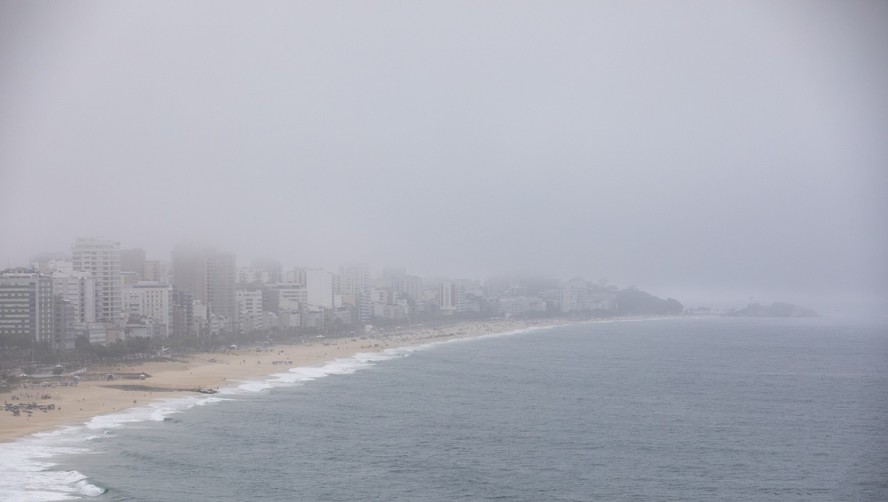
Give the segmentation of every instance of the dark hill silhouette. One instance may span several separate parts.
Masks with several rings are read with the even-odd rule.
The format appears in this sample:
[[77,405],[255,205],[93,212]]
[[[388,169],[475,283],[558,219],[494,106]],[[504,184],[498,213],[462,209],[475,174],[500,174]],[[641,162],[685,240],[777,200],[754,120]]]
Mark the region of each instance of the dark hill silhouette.
[[683,312],[683,307],[681,303],[672,298],[666,299],[662,299],[641,290],[633,288],[628,288],[616,292],[617,312],[620,315],[656,315],[679,314]]

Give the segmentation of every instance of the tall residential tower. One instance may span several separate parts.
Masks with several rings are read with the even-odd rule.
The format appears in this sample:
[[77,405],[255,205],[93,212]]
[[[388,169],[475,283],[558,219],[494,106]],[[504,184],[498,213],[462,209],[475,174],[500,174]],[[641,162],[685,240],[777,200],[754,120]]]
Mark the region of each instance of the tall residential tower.
[[73,247],[73,267],[75,271],[89,272],[94,282],[95,292],[95,315],[97,321],[107,323],[116,324],[121,322],[122,302],[122,279],[119,243],[111,241],[91,238],[78,238]]

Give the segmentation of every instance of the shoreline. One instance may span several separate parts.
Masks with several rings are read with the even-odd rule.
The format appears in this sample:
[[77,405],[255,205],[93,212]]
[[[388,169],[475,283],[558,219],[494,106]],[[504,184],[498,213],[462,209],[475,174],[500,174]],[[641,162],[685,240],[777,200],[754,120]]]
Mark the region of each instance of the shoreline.
[[[119,412],[165,399],[206,393],[247,380],[266,377],[276,373],[286,373],[292,368],[309,367],[364,352],[372,353],[399,347],[423,345],[429,343],[499,334],[532,328],[551,327],[574,323],[566,320],[496,320],[492,321],[472,321],[432,327],[416,326],[369,335],[360,335],[323,339],[309,344],[277,345],[264,348],[251,347],[221,352],[197,353],[168,361],[127,362],[88,365],[88,376],[78,384],[69,386],[46,383],[26,384],[0,394],[0,400],[21,410],[18,416],[5,409],[0,410],[0,445],[38,433],[50,432],[65,426],[82,425],[97,416]],[[110,380],[100,377],[105,374],[124,375],[129,377]],[[145,374],[147,378],[139,379],[139,374]]]

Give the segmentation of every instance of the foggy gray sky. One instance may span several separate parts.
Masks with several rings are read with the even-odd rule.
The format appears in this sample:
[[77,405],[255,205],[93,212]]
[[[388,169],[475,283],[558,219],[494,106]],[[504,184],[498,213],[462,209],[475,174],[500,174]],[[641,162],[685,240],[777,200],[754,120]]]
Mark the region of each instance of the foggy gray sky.
[[490,2],[23,2],[0,0],[0,267],[23,264],[33,252],[69,249],[76,236],[99,236],[146,249],[150,258],[166,259],[177,241],[197,237],[237,254],[242,265],[252,257],[275,256],[286,265],[334,267],[348,261],[404,266],[414,273],[477,277],[518,270],[562,277],[608,278],[619,285],[634,284],[662,295],[713,294],[824,296],[886,295],[888,244],[888,3],[876,1]]

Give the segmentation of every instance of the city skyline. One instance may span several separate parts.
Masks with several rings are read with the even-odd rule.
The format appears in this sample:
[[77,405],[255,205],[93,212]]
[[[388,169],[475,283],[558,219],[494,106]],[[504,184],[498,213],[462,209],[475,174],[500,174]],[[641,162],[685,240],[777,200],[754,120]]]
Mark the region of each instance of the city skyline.
[[[176,249],[183,247],[192,251],[199,250],[217,256],[229,256],[232,260],[236,276],[232,284],[238,288],[249,283],[240,279],[240,273],[246,269],[255,269],[255,263],[276,262],[285,276],[288,272],[302,270],[325,270],[335,275],[344,268],[355,266],[367,267],[373,280],[390,271],[400,271],[426,279],[438,281],[456,280],[477,282],[482,284],[489,280],[500,278],[545,278],[565,283],[578,277],[593,283],[603,283],[613,286],[639,288],[664,297],[678,298],[694,308],[703,307],[722,309],[742,307],[751,302],[767,303],[789,301],[813,306],[821,310],[833,312],[880,312],[878,299],[862,297],[844,298],[840,295],[824,296],[762,291],[751,289],[711,296],[666,285],[616,280],[606,274],[595,275],[569,272],[562,275],[530,272],[523,270],[509,270],[498,273],[458,274],[453,275],[433,270],[429,272],[414,270],[400,264],[378,263],[358,259],[345,262],[336,262],[332,258],[321,264],[290,261],[272,256],[248,257],[205,241],[190,239],[178,243],[165,253],[149,252],[144,247],[130,247],[126,243],[100,236],[91,235],[74,239],[112,242],[120,246],[120,252],[138,252],[144,254],[145,263],[158,264],[167,271],[168,282],[172,285]],[[56,257],[68,261],[72,260],[75,244],[71,244],[68,250],[58,250],[35,254],[23,262],[4,267],[0,270],[36,266],[38,257]],[[293,281],[282,278],[280,282],[284,283]],[[199,292],[196,300],[204,301]]]
[[361,329],[371,323],[395,324],[454,319],[540,318],[563,315],[600,316],[683,313],[683,304],[672,298],[662,299],[633,287],[621,289],[601,281],[597,283],[576,277],[566,281],[537,277],[492,277],[485,280],[415,276],[402,269],[384,269],[375,275],[368,264],[341,264],[335,272],[319,268],[298,267],[284,269],[278,260],[256,260],[249,266],[238,266],[236,256],[205,245],[181,243],[172,250],[170,262],[149,259],[142,248],[122,248],[118,241],[77,237],[69,255],[48,254],[25,266],[0,270],[0,335],[8,346],[23,348],[36,342],[48,350],[76,350],[78,346],[108,345],[139,338],[165,340],[172,338],[181,343],[203,336],[272,336]]

